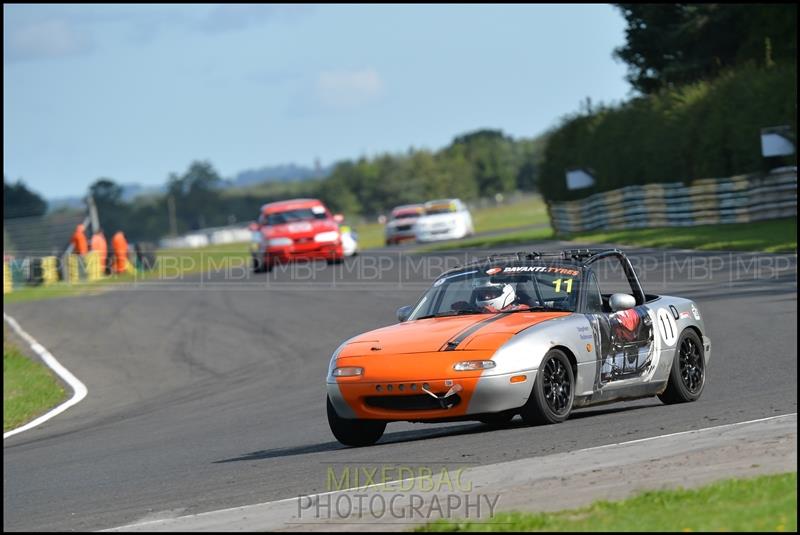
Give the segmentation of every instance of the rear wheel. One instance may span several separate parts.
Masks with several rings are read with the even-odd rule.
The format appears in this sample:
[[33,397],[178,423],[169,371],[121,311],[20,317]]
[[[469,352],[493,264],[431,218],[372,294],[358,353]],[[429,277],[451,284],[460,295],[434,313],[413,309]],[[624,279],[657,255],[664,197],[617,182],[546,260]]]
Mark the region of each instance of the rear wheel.
[[666,390],[657,396],[663,403],[670,404],[694,401],[699,398],[704,388],[705,380],[705,362],[703,345],[698,334],[693,329],[686,329],[682,333],[678,342],[668,384]]
[[327,413],[330,429],[337,440],[344,445],[356,447],[372,445],[380,439],[385,430],[386,422],[380,421],[351,419],[339,418],[328,396],[327,401]]
[[526,404],[522,407],[521,414],[524,422],[529,425],[534,425],[560,423],[567,419],[573,406],[575,380],[571,363],[563,351],[556,349],[551,349],[543,359],[533,385],[531,394]]

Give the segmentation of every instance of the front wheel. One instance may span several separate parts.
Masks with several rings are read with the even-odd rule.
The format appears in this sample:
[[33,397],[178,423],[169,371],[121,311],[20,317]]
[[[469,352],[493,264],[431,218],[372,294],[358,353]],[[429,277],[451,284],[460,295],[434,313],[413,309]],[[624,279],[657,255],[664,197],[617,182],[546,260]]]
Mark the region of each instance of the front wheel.
[[657,396],[663,403],[670,404],[694,401],[700,397],[705,385],[705,362],[703,345],[698,334],[693,329],[686,329],[682,333],[677,345],[677,349],[674,358],[668,384],[666,390]]
[[520,412],[524,422],[529,425],[534,425],[560,423],[567,419],[572,409],[574,398],[575,380],[571,363],[563,351],[556,349],[551,349],[544,357],[535,378],[530,397]]
[[252,267],[254,273],[262,273],[271,271],[271,265],[266,263],[263,258],[258,256],[254,254],[252,257]]
[[380,421],[351,419],[339,418],[328,396],[327,401],[327,415],[330,428],[333,434],[338,441],[344,445],[356,447],[366,446],[375,444],[382,436],[385,430],[386,422]]

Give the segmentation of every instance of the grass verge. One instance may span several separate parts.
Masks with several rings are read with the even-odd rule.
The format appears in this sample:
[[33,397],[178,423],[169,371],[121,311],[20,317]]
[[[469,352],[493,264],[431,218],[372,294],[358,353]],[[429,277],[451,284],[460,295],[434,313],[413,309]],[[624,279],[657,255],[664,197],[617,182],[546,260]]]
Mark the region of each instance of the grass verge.
[[797,531],[797,472],[766,476],[749,479],[729,479],[696,489],[682,490],[649,491],[626,500],[613,502],[599,501],[585,508],[549,513],[501,513],[486,522],[460,522],[440,521],[421,527],[418,531],[667,531]]
[[553,238],[553,231],[549,228],[539,228],[535,229],[517,231],[491,236],[472,238],[454,241],[450,241],[440,244],[434,244],[423,246],[415,250],[415,252],[434,252],[456,250],[472,248],[473,249],[486,249],[517,244],[526,244],[535,241],[545,240]]
[[60,403],[65,397],[65,392],[51,372],[46,366],[23,355],[16,346],[4,339],[4,364],[3,379],[4,395],[3,399],[4,431],[16,428]]
[[566,238],[580,243],[614,243],[634,245],[645,247],[681,248],[703,250],[727,250],[756,251],[773,253],[782,252],[797,252],[797,217],[747,223],[707,225],[691,227],[677,227],[589,232],[571,235]]

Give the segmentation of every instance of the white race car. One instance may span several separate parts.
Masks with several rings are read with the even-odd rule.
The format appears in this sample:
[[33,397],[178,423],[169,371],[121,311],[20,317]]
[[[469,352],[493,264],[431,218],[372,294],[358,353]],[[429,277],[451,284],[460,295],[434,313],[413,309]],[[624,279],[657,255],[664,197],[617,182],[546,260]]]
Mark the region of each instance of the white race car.
[[458,199],[431,200],[424,204],[425,215],[417,219],[413,229],[417,243],[453,239],[458,239],[475,234],[471,215],[464,203]]
[[358,234],[348,225],[340,225],[340,235],[343,251],[345,257],[355,256],[358,252],[359,249],[358,244]]

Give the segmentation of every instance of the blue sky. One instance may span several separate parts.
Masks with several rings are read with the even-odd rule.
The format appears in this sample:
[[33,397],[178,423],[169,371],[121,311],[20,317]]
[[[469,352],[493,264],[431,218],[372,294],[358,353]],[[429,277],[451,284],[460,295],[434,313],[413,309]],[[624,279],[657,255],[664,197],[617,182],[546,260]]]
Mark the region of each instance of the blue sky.
[[104,175],[123,183],[162,184],[170,172],[183,172],[194,159],[209,159],[225,178],[249,168],[289,163],[311,166],[318,157],[324,166],[340,159],[418,148],[441,149],[456,135],[483,127],[498,128],[515,137],[532,137],[557,124],[560,117],[577,110],[582,99],[615,103],[630,96],[624,65],[612,58],[612,50],[624,42],[624,21],[618,10],[608,5],[317,5],[4,5],[4,173],[11,181],[20,178],[47,198],[82,194],[93,180]]

